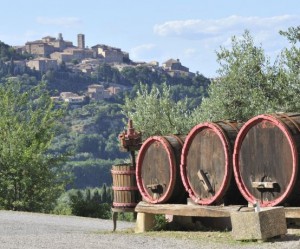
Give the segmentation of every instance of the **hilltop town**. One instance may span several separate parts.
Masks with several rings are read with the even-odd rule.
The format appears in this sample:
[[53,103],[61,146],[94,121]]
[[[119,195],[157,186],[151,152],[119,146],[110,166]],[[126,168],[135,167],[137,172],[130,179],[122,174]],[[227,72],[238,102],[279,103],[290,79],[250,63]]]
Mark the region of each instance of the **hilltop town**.
[[[42,74],[50,70],[57,70],[63,63],[71,72],[78,73],[82,73],[90,75],[98,69],[99,65],[108,64],[120,71],[125,67],[133,67],[144,66],[149,68],[153,71],[162,72],[166,73],[172,77],[177,77],[181,76],[190,77],[196,75],[188,70],[190,69],[182,65],[179,59],[170,59],[166,61],[160,66],[158,62],[135,62],[131,60],[128,52],[123,51],[119,48],[109,46],[102,44],[97,44],[88,49],[85,44],[85,34],[77,34],[77,46],[70,41],[64,40],[62,33],[59,33],[57,38],[50,36],[43,37],[41,40],[29,41],[23,46],[13,47],[21,54],[26,54],[30,55],[29,59],[23,60],[13,61],[15,70],[25,73],[26,67],[39,72]],[[102,84],[98,84],[89,85],[85,96],[80,96],[71,92],[61,92],[60,96],[53,98],[56,100],[61,100],[72,103],[78,103],[84,101],[84,97],[88,96],[92,99],[105,99],[123,90],[123,86],[113,85],[105,89]]]
[[[63,40],[63,36],[60,32],[57,38],[49,36],[44,37],[40,40],[26,42],[25,46],[18,47],[19,52],[31,54],[35,57],[25,63],[29,68],[44,72],[50,69],[56,69],[60,63],[65,63],[70,68],[75,71],[80,71],[86,73],[90,73],[94,71],[97,66],[102,63],[107,63],[115,66],[120,70],[125,66],[132,65],[130,66],[145,65],[158,69],[160,64],[157,62],[134,62],[130,60],[129,53],[122,51],[121,49],[102,44],[97,44],[88,49],[85,45],[85,34],[77,34],[77,47],[70,41]],[[189,68],[183,66],[179,60],[170,59],[163,63],[161,68],[167,72],[172,76],[180,75],[193,76],[193,73],[189,72]]]

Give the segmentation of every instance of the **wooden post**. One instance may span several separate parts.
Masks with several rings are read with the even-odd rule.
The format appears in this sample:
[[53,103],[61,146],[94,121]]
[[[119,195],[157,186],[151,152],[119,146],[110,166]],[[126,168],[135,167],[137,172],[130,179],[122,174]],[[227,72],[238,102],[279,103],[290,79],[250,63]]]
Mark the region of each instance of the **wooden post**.
[[155,225],[155,216],[154,214],[144,213],[138,213],[137,216],[136,224],[135,233],[142,233],[151,230]]

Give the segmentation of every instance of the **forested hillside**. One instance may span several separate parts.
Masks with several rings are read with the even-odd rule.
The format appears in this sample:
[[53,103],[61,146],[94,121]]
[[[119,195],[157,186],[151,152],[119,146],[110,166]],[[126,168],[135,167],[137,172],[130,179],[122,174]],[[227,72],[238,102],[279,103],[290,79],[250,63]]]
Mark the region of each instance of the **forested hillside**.
[[107,87],[111,84],[125,85],[127,90],[119,93],[108,99],[99,101],[94,101],[89,99],[84,103],[76,105],[71,104],[67,106],[66,114],[62,120],[60,128],[55,138],[50,150],[51,154],[66,153],[69,155],[69,159],[64,166],[65,170],[74,173],[74,177],[72,182],[68,184],[68,188],[75,188],[98,187],[104,184],[111,185],[110,167],[114,164],[129,159],[128,153],[120,152],[119,147],[118,134],[124,130],[127,119],[121,112],[121,105],[123,105],[126,96],[130,98],[135,97],[141,83],[148,86],[150,90],[153,85],[161,89],[163,82],[170,86],[171,97],[175,102],[186,99],[190,110],[196,108],[200,103],[203,96],[206,96],[206,91],[210,81],[201,74],[196,74],[193,78],[182,76],[172,77],[165,72],[153,70],[146,66],[135,66],[129,65],[120,70],[108,64],[103,64],[99,65],[96,71],[90,75],[84,73],[74,72],[67,67],[64,63],[60,64],[58,71],[50,70],[43,73],[28,68],[22,73],[14,67],[15,61],[24,59],[31,56],[19,54],[8,44],[0,43],[0,83],[2,84],[9,80],[21,82],[23,88],[37,85],[41,82],[45,83],[47,88],[52,96],[56,96],[63,92],[71,92],[83,95],[90,84],[101,84]]

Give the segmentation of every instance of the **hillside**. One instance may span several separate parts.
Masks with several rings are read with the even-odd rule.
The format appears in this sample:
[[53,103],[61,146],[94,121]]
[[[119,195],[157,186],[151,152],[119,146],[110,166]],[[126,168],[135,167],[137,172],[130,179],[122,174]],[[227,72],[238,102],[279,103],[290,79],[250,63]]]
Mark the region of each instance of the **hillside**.
[[[26,87],[37,85],[41,81],[45,82],[52,96],[61,96],[65,92],[73,93],[79,96],[84,96],[84,101],[77,103],[68,102],[67,114],[62,122],[60,130],[52,146],[51,153],[70,153],[70,159],[65,166],[65,170],[75,173],[74,183],[68,187],[81,188],[102,186],[103,183],[111,184],[110,169],[111,165],[122,160],[128,160],[128,154],[119,150],[118,134],[123,131],[127,119],[122,115],[120,106],[124,103],[125,96],[134,97],[140,83],[146,84],[150,87],[154,84],[159,87],[164,83],[171,86],[172,98],[176,101],[187,98],[189,107],[192,110],[200,104],[202,98],[206,93],[210,80],[198,73],[191,76],[180,74],[171,76],[168,72],[156,66],[127,64],[120,65],[103,63],[98,65],[93,74],[75,71],[62,62],[56,70],[39,71],[26,67],[22,70],[17,70],[19,61],[32,56],[21,54],[6,44],[0,43],[0,84],[8,80],[18,80]],[[102,85],[105,90],[117,86],[121,90],[105,98],[95,99],[87,96],[88,87],[93,84]],[[66,103],[66,99],[61,98],[56,106]]]

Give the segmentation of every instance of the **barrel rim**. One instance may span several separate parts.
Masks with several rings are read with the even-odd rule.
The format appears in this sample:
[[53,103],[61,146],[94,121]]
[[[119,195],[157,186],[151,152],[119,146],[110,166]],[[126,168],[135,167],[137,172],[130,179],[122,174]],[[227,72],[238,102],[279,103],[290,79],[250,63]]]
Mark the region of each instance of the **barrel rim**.
[[[187,136],[183,147],[181,155],[181,159],[180,172],[183,184],[190,197],[195,203],[203,205],[210,205],[222,198],[228,189],[232,176],[232,172],[233,172],[231,164],[231,153],[232,149],[231,148],[230,143],[224,131],[217,123],[213,122],[204,122],[206,123],[201,123],[193,127]],[[196,195],[194,190],[192,189],[192,185],[187,177],[186,171],[187,165],[187,154],[189,150],[194,137],[200,132],[207,128],[213,130],[217,134],[221,141],[223,146],[225,158],[225,172],[222,183],[219,190],[210,198],[201,199]]]
[[122,167],[122,166],[126,167],[130,166],[128,167],[135,167],[131,164],[133,163],[116,163],[118,164],[113,164],[112,167]]
[[135,202],[125,202],[127,203],[119,202],[113,202],[113,207],[122,208],[131,208],[129,207],[133,208],[137,206],[137,203]]
[[233,167],[235,180],[239,189],[241,193],[248,202],[253,203],[258,201],[248,190],[245,186],[245,184],[240,174],[239,165],[239,153],[240,149],[245,137],[251,128],[263,121],[268,121],[272,123],[281,130],[286,137],[290,146],[292,154],[292,173],[290,182],[287,187],[286,191],[279,197],[271,201],[268,201],[260,204],[262,207],[275,206],[279,204],[285,200],[291,193],[296,182],[297,175],[298,171],[297,167],[298,163],[297,151],[295,142],[291,133],[289,129],[284,122],[275,116],[271,114],[262,114],[252,118],[245,123],[240,130],[237,136],[234,147],[233,160]]
[[134,175],[135,173],[135,169],[131,169],[126,171],[127,170],[116,170],[112,169],[111,172],[112,175]]
[[[171,197],[172,193],[171,189],[172,190],[174,189],[176,180],[176,165],[175,167],[176,161],[175,156],[172,148],[170,144],[166,138],[162,136],[152,136],[145,140],[145,141],[141,147],[137,159],[136,175],[137,185],[139,190],[141,194],[147,202],[155,204],[156,203],[164,203]],[[141,176],[141,166],[147,150],[153,142],[160,142],[163,146],[166,149],[169,161],[169,164],[171,168],[170,173],[170,181],[169,185],[166,190],[164,195],[160,196],[158,199],[154,199],[150,196],[143,183],[143,180]]]

